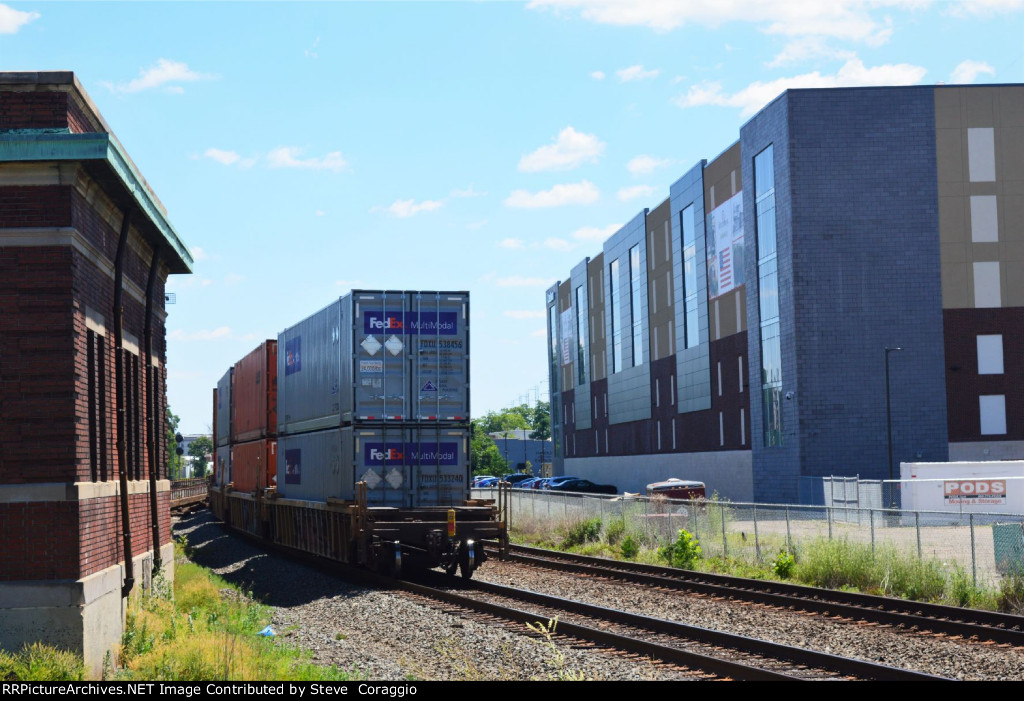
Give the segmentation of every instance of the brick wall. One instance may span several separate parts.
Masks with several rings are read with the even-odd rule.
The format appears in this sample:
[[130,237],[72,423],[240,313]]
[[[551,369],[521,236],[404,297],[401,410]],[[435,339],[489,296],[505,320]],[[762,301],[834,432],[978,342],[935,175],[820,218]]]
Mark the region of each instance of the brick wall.
[[71,196],[72,190],[71,186],[53,185],[49,186],[16,186],[0,187],[0,228],[17,227],[65,227],[71,225]]
[[60,91],[25,92],[21,91],[1,91],[0,96],[0,130],[11,129],[46,128],[55,129],[68,127],[68,93]]

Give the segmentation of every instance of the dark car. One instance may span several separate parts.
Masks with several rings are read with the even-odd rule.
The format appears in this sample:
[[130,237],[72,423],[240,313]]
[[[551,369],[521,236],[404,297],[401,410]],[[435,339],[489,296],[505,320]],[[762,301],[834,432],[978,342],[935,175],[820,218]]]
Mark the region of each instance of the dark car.
[[588,480],[582,479],[568,479],[547,488],[552,491],[575,492],[582,493],[605,494],[613,495],[618,493],[617,487],[613,485],[606,485],[596,484]]
[[515,485],[534,478],[532,474],[518,473],[516,474],[511,474],[505,475],[500,479],[503,481]]

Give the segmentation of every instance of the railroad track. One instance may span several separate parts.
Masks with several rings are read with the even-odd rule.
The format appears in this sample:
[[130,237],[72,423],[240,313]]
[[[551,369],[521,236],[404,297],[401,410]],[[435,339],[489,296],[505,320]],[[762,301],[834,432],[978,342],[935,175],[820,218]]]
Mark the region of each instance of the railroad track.
[[1024,616],[962,608],[857,593],[837,591],[764,580],[757,580],[564,553],[525,546],[512,545],[508,560],[537,567],[626,581],[655,587],[680,590],[721,598],[726,598],[901,627],[920,631],[1020,646],[1024,646]]
[[480,581],[460,582],[428,571],[418,582],[392,581],[392,586],[421,598],[500,619],[532,624],[557,619],[556,635],[614,650],[637,654],[692,671],[695,675],[741,680],[811,680],[834,679],[897,680],[941,680],[941,677],[723,632]]

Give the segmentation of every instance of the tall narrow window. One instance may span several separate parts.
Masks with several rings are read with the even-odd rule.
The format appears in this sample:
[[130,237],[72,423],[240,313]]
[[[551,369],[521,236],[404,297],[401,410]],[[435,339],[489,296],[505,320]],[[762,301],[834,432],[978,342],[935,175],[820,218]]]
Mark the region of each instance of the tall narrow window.
[[93,330],[89,329],[86,334],[87,346],[87,387],[88,397],[87,401],[90,475],[92,482],[98,481],[100,460],[99,455],[99,438],[101,430],[98,420],[98,397],[99,393],[98,380],[98,361],[96,349],[98,335]]
[[783,441],[781,345],[779,307],[779,291],[777,269],[777,244],[773,146],[769,146],[754,158],[755,201],[755,217],[759,287],[759,302],[762,372],[761,383],[764,432],[763,436],[764,446],[769,447],[781,446]]
[[558,377],[559,373],[558,356],[557,317],[556,306],[549,306],[549,313],[550,358],[551,382],[555,385],[550,388],[551,393],[558,392]]
[[639,245],[629,249],[630,271],[630,306],[632,337],[632,366],[637,366],[643,364],[642,339],[642,299],[641,294],[643,285],[642,281]]
[[691,204],[680,213],[680,221],[682,234],[683,256],[684,338],[684,348],[696,347],[699,343],[699,330],[697,284],[696,235],[695,210]]
[[586,369],[586,359],[587,349],[586,345],[587,339],[587,317],[586,300],[583,293],[583,286],[579,285],[575,291],[576,321],[577,349],[577,372],[578,384],[582,385],[587,382]]
[[622,368],[622,328],[621,311],[619,301],[619,262],[617,259],[612,261],[609,267],[609,280],[610,296],[609,301],[611,309],[612,363],[612,373],[620,372]]

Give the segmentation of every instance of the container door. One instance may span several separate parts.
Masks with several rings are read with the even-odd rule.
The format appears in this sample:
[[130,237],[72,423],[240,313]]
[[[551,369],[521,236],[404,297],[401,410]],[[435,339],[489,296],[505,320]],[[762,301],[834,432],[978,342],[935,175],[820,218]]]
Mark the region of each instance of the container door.
[[353,314],[353,387],[355,402],[352,418],[353,423],[364,421],[406,421],[409,416],[408,397],[410,344],[415,335],[407,309],[407,295],[400,292],[352,292]]
[[365,481],[368,487],[367,500],[371,506],[403,507],[412,505],[412,466],[405,442],[405,431],[397,427],[354,427],[354,439],[353,464],[354,481]]
[[277,419],[280,433],[297,433],[328,428],[340,425],[342,387],[341,383],[340,322],[341,300],[339,300],[279,334],[277,349]]
[[412,352],[412,380],[413,416],[416,421],[469,421],[469,388],[468,295],[464,293],[440,293],[422,292],[411,297],[410,325],[417,333],[409,338],[415,347]]
[[469,430],[461,428],[443,428],[435,426],[419,426],[407,430],[406,449],[414,464],[414,477],[416,486],[413,505],[418,506],[446,506],[463,503],[467,494],[466,477],[469,445]]

